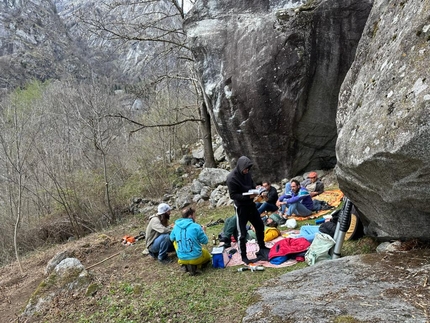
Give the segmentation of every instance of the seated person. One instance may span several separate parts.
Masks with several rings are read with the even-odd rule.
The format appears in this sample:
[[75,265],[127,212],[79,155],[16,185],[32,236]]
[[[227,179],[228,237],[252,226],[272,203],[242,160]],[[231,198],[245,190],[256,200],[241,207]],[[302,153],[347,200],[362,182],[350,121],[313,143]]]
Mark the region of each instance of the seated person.
[[[300,183],[301,186],[306,188],[312,198],[323,193],[324,191],[324,183],[318,178],[318,174],[317,173],[313,171],[308,174],[307,179],[306,179]],[[313,211],[318,211],[322,209],[323,205],[320,200],[313,200]],[[288,182],[285,187],[286,193],[290,191],[291,189],[291,184],[292,183]]]
[[262,203],[260,202],[256,202],[256,205],[258,209],[258,211],[260,215],[266,211],[277,211],[278,207],[276,206],[276,202],[278,199],[278,194],[276,188],[271,186],[271,183],[268,181],[264,181],[262,184],[265,190],[261,195],[267,200]]
[[[271,241],[276,238],[280,236],[281,236],[281,231],[277,228],[281,219],[280,215],[276,213],[272,213],[267,219],[265,224],[264,237],[264,241],[266,242]],[[250,230],[248,230],[248,235],[250,239],[256,239],[256,235],[254,230],[252,226]]]
[[178,263],[186,266],[186,270],[192,275],[196,274],[197,268],[210,262],[211,256],[208,250],[202,248],[202,244],[208,244],[208,238],[204,231],[203,227],[195,222],[196,216],[196,211],[192,208],[188,208],[182,211],[182,218],[175,221],[175,225],[170,235],[170,240],[174,242],[175,247],[178,258]]
[[171,209],[169,205],[165,203],[161,203],[158,207],[158,213],[149,217],[150,220],[146,229],[146,247],[150,256],[156,259],[158,258],[159,262],[165,264],[173,262],[168,257],[167,253],[175,250],[169,236],[171,230],[168,223],[169,222]]
[[[238,240],[238,232],[237,215],[232,216],[226,219],[224,225],[223,232],[221,232],[219,236],[219,240],[220,242],[224,242],[223,247],[227,248],[231,247],[231,239],[232,235],[233,237],[237,242]],[[247,240],[249,240],[248,238],[247,236]]]
[[313,202],[311,197],[309,193],[306,188],[300,186],[300,182],[296,180],[292,180],[290,184],[291,185],[291,189],[289,193],[281,195],[276,203],[277,207],[281,207],[281,216],[288,217],[293,215],[304,217],[308,216],[312,214],[313,206]]
[[323,182],[319,179],[317,173],[313,171],[308,174],[307,179],[300,183],[301,186],[306,188],[312,198],[323,193],[324,191],[324,186]]

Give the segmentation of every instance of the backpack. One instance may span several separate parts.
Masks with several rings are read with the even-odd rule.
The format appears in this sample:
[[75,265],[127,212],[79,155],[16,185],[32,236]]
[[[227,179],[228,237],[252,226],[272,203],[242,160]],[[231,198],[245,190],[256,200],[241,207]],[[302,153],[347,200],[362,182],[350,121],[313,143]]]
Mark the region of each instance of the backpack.
[[323,233],[317,233],[313,241],[305,255],[305,259],[306,263],[310,266],[314,265],[317,262],[330,259],[329,250],[334,246],[336,242],[330,235]]

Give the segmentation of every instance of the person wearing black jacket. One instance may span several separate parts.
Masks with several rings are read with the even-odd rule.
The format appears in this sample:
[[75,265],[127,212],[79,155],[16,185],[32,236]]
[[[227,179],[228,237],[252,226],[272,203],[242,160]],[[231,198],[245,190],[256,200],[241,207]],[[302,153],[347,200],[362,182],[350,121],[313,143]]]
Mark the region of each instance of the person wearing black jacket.
[[267,200],[262,203],[257,201],[256,206],[260,215],[266,211],[276,211],[279,209],[276,205],[276,203],[279,197],[278,198],[278,193],[275,187],[271,186],[271,184],[269,181],[265,181],[262,183],[262,187],[266,190],[260,195],[264,196]]
[[253,200],[258,194],[246,195],[242,195],[252,189],[255,189],[255,185],[251,175],[250,170],[253,164],[249,158],[245,156],[241,156],[238,160],[235,169],[230,172],[227,177],[227,185],[229,190],[230,198],[234,201],[234,205],[237,216],[237,223],[239,244],[242,260],[245,263],[249,265],[250,261],[247,257],[246,246],[246,239],[247,231],[246,226],[249,221],[255,229],[257,239],[260,249],[257,255],[259,257],[267,255],[269,249],[265,247],[264,236],[264,224],[257,209],[256,205]]

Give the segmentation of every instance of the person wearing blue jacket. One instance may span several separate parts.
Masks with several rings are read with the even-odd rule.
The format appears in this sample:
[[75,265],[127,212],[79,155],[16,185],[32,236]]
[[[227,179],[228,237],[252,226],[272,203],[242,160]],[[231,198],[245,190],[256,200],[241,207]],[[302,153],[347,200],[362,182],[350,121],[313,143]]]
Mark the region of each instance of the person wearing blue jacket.
[[178,258],[178,263],[185,266],[186,271],[190,273],[190,275],[195,275],[198,267],[205,265],[210,262],[211,256],[207,249],[202,248],[202,244],[208,244],[208,238],[203,227],[195,222],[196,218],[196,211],[192,208],[188,208],[182,211],[182,218],[175,221],[175,225],[170,235],[170,239],[174,244]]
[[304,217],[308,216],[312,214],[313,206],[313,202],[311,197],[307,189],[303,187],[301,187],[300,182],[296,180],[291,180],[291,189],[289,193],[284,194],[280,196],[276,204],[279,207],[281,207],[281,214],[284,218],[286,216],[288,217],[294,214],[294,215]]

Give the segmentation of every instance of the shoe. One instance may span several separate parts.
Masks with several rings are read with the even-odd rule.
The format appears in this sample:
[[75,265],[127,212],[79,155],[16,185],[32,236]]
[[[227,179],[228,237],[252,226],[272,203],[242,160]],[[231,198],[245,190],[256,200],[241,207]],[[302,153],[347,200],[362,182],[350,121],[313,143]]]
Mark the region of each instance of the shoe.
[[200,268],[200,269],[204,269],[208,267],[209,265],[210,263],[211,265],[211,261],[210,260],[208,261],[207,262],[202,264]]
[[167,257],[165,258],[160,260],[160,259],[158,260],[160,263],[165,265],[168,264],[172,263],[172,260]]
[[188,272],[190,276],[192,276],[196,275],[197,271],[197,266],[195,265],[186,265],[187,271]]
[[251,262],[247,257],[246,255],[242,255],[241,257],[243,262],[247,265],[251,263]]
[[259,251],[256,253],[257,259],[261,260],[268,261],[270,249],[266,247],[261,247]]
[[148,250],[148,253],[155,261],[158,257],[158,253],[155,253]]
[[149,254],[149,250],[148,249],[144,249],[142,252],[143,255],[148,255]]

